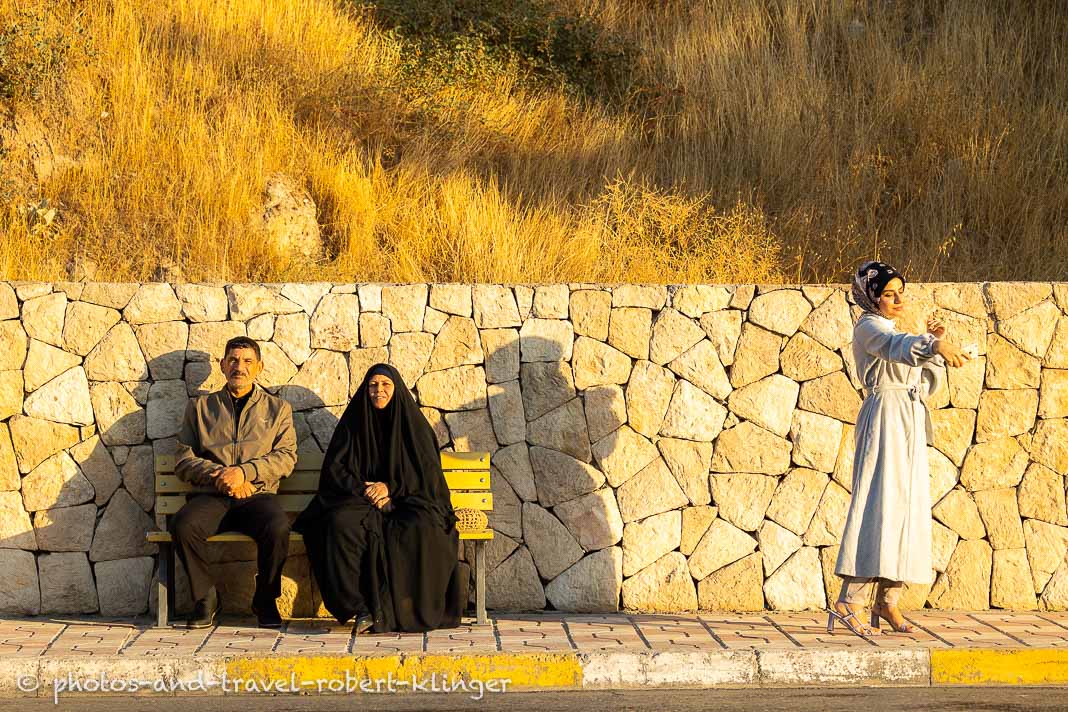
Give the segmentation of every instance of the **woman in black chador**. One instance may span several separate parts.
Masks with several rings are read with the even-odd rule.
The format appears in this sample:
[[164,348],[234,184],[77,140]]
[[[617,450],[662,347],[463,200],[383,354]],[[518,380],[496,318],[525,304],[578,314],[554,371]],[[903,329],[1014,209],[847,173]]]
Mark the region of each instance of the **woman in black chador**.
[[372,628],[376,631],[421,631],[458,626],[466,598],[466,586],[459,573],[456,523],[434,433],[397,371],[388,364],[371,366],[339,422],[325,455],[317,494],[292,527],[303,534],[310,562],[326,608],[342,624],[356,616],[357,634]]

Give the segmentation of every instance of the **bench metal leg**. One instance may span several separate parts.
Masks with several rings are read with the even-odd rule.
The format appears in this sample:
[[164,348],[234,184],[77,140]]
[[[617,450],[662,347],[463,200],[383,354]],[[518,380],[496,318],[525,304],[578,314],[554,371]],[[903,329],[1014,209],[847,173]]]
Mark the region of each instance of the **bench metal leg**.
[[478,625],[484,625],[488,623],[486,608],[486,540],[476,540],[475,545],[476,554],[475,569],[476,601],[476,613]]
[[170,545],[160,543],[159,548],[157,594],[157,627],[167,627],[171,602],[170,590],[173,574],[169,569],[167,552],[171,549]]

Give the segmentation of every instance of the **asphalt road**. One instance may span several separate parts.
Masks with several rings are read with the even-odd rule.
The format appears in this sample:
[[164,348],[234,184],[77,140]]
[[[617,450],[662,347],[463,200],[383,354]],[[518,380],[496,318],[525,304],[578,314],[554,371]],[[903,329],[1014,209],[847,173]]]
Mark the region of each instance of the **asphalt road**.
[[500,694],[477,701],[455,694],[404,694],[400,695],[233,697],[141,697],[137,698],[97,697],[61,698],[57,707],[51,699],[0,700],[0,712],[66,709],[93,712],[288,712],[355,710],[371,712],[403,712],[419,710],[507,710],[511,712],[567,712],[697,710],[764,712],[847,710],[854,712],[919,712],[950,710],[964,712],[1000,711],[1018,712],[1068,710],[1068,688],[928,688],[676,690],[609,692],[545,692]]

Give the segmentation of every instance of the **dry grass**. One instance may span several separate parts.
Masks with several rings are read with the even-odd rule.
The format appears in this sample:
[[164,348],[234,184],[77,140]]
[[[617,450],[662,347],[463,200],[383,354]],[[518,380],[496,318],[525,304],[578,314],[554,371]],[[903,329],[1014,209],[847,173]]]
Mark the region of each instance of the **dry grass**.
[[[917,279],[1062,279],[1068,252],[1068,13],[1058,0],[885,2],[553,0],[569,12],[586,13],[639,48],[633,92],[611,104],[589,100],[531,81],[517,69],[495,67],[483,81],[415,84],[401,70],[400,45],[367,17],[328,0],[206,0],[53,2],[49,22],[58,29],[84,24],[91,42],[37,98],[11,102],[11,116],[40,118],[42,135],[73,167],[43,177],[34,172],[31,150],[8,138],[0,167],[0,278],[63,278],[74,255],[97,262],[97,279],[148,279],[163,262],[179,263],[185,280],[372,280],[734,282],[840,281],[861,258],[876,255],[896,263]],[[330,258],[304,266],[269,250],[251,222],[267,176],[280,171],[302,180],[316,200]],[[44,0],[0,0],[0,24]],[[37,209],[45,199],[59,211],[51,223]]]

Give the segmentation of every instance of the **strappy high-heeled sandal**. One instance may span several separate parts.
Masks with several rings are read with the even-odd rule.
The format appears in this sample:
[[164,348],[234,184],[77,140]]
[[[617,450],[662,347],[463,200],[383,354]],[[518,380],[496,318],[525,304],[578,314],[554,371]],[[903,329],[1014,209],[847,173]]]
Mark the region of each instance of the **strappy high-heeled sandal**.
[[827,631],[830,635],[834,633],[835,622],[839,622],[859,637],[866,638],[877,633],[878,629],[866,628],[857,617],[855,612],[851,611],[847,614],[843,614],[839,612],[832,606],[827,609],[828,614]]
[[895,624],[891,618],[883,613],[883,607],[878,605],[873,605],[871,609],[871,628],[877,631],[881,630],[880,625],[880,618],[890,624],[892,630],[897,633],[903,633],[910,634],[919,631],[914,625],[910,624],[902,618],[903,622],[900,627]]

